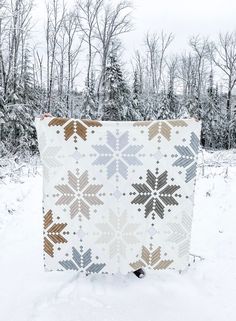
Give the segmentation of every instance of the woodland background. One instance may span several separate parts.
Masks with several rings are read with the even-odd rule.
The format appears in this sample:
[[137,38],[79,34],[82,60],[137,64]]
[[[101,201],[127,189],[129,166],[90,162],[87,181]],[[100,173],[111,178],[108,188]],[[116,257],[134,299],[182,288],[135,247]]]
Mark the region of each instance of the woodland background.
[[36,133],[33,122],[35,117],[48,111],[55,116],[109,120],[144,120],[186,117],[196,117],[202,120],[201,145],[208,150],[236,148],[236,97],[235,93],[236,75],[236,31],[219,34],[215,41],[200,35],[190,35],[188,40],[188,49],[180,54],[169,53],[169,47],[174,41],[174,34],[156,30],[143,34],[143,47],[134,51],[130,61],[124,63],[125,49],[122,44],[122,34],[132,32],[134,27],[132,19],[132,5],[127,1],[85,0],[78,0],[68,7],[62,0],[49,0],[45,3],[46,11],[44,42],[40,44],[40,49],[32,45],[34,26],[32,15],[34,4],[32,0],[0,0],[0,157],[7,158],[11,157],[27,159],[38,153]]
[[[68,0],[65,4],[60,0],[0,0],[0,245],[0,319],[14,321],[88,321],[173,320],[210,321],[235,321],[236,273],[235,193],[236,187],[236,107],[236,30],[229,30],[235,23],[235,5],[233,0],[194,0],[134,0],[135,8],[126,2],[118,0]],[[161,273],[149,271],[144,279],[138,280],[133,273],[126,275],[91,275],[86,277],[76,273],[45,273],[43,269],[42,254],[43,233],[42,228],[43,169],[39,159],[34,121],[34,117],[48,111],[56,116],[97,118],[115,120],[126,120],[159,119],[197,116],[202,120],[201,147],[198,159],[189,267],[180,274],[176,271],[166,270]],[[150,26],[162,25],[166,18],[176,35],[156,28],[145,34],[146,21],[152,20]],[[127,38],[131,39],[135,32],[141,46],[127,46]],[[181,243],[186,231],[176,229],[176,239]],[[200,31],[200,35],[191,35],[189,30]],[[179,35],[183,40],[178,48]],[[203,37],[209,30],[211,37]],[[224,28],[222,33],[218,34],[218,28]],[[40,21],[40,29],[36,24],[36,20]]]

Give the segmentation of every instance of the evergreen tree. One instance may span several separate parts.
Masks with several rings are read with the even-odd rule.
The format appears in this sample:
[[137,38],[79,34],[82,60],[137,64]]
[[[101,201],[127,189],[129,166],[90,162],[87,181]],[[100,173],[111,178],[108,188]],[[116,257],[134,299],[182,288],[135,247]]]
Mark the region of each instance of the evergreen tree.
[[129,108],[127,118],[129,120],[140,120],[144,119],[144,111],[142,102],[141,91],[141,86],[138,77],[137,71],[135,71],[134,74],[133,88],[132,95],[132,101],[130,105],[131,108]]
[[105,75],[105,85],[104,83],[105,91],[105,97],[102,114],[102,120],[116,120],[118,121],[125,120],[130,106],[130,92],[122,73],[120,65],[118,62],[117,55],[116,51],[112,47],[109,57],[108,66],[107,64]]
[[179,115],[180,106],[178,98],[174,91],[174,86],[172,81],[169,81],[168,89],[167,92],[163,89],[158,97],[158,105],[159,105],[158,109],[158,113],[157,115],[158,119],[174,119],[178,117]]
[[204,145],[204,146],[213,147],[214,145],[214,141],[213,136],[214,138],[213,131],[213,121],[216,115],[214,114],[218,113],[218,103],[216,93],[217,95],[217,93],[214,87],[213,74],[212,69],[211,72],[209,76],[209,85],[207,89],[206,103],[204,104],[204,108],[202,114],[202,123],[203,121],[202,128],[202,136],[201,138]]
[[42,107],[39,102],[39,89],[34,86],[32,68],[30,62],[29,50],[26,49],[24,55],[23,64],[20,73],[16,74],[15,90],[12,89],[7,95],[5,101],[2,96],[0,108],[5,117],[0,121],[2,122],[1,129],[2,145],[4,145],[5,150],[13,154],[26,156],[30,153],[36,152],[37,148],[37,142],[36,133],[33,122],[35,116],[39,114]]
[[88,83],[86,80],[85,88],[83,94],[83,101],[82,105],[80,118],[89,119],[96,119],[97,117],[97,102],[95,92],[95,80],[94,73],[92,70],[90,82],[89,86],[86,84]]
[[179,110],[180,108],[178,98],[176,94],[175,95],[174,86],[173,80],[170,80],[169,82],[167,94],[166,99],[166,107],[168,111],[169,117],[170,119],[174,119],[179,117]]
[[156,112],[156,119],[168,119],[170,118],[168,105],[168,101],[167,94],[165,90],[162,90],[158,98],[158,110]]
[[34,79],[32,67],[30,61],[30,54],[29,49],[25,49],[24,59],[24,63],[23,65],[21,78],[22,80],[18,87],[19,89],[19,95],[22,102],[22,103],[29,104],[35,101],[35,93],[37,96],[37,91],[34,85]]

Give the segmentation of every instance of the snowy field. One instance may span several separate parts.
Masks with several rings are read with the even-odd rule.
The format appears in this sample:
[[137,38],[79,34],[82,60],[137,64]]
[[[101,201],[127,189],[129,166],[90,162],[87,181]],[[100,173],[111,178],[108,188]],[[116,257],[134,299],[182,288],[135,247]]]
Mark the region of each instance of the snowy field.
[[170,271],[148,272],[144,279],[138,279],[132,274],[125,276],[106,276],[100,275],[85,277],[72,272],[53,272],[47,273],[43,272],[42,251],[42,218],[41,209],[42,185],[41,169],[26,166],[16,171],[13,178],[4,177],[0,182],[0,321],[7,321],[158,321],[222,321],[236,321],[236,315],[235,305],[236,295],[236,152],[229,152],[204,153],[204,168],[202,155],[200,159],[196,190],[191,253],[201,256],[204,260],[196,257],[195,264],[191,255],[191,264],[187,272],[181,273]]

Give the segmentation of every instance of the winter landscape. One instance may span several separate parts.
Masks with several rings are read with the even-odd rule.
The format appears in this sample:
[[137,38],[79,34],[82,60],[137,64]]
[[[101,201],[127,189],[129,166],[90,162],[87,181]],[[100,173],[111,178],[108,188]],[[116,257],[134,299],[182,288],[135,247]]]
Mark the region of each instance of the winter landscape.
[[176,271],[167,270],[157,273],[149,271],[144,279],[137,279],[132,273],[127,276],[122,275],[110,276],[97,275],[85,277],[72,272],[44,272],[42,264],[42,227],[41,200],[41,186],[42,182],[41,167],[36,163],[19,168],[12,177],[5,178],[0,186],[0,196],[2,201],[0,207],[1,214],[0,227],[1,244],[0,261],[0,302],[1,320],[20,321],[64,321],[111,320],[116,321],[145,320],[154,321],[158,319],[165,321],[174,320],[178,321],[187,320],[207,321],[212,320],[221,320],[234,321],[236,316],[235,311],[236,281],[236,257],[235,248],[236,240],[235,229],[236,221],[234,199],[236,184],[236,152],[227,152],[201,153],[198,170],[192,237],[191,252],[197,257],[191,256],[189,270],[180,274]]
[[[228,11],[222,9],[222,2],[218,0],[199,0],[196,4],[186,0],[174,1],[135,0],[131,2],[116,0],[0,0],[0,320],[19,321],[173,321],[205,321],[236,320],[235,304],[236,292],[236,207],[234,202],[236,185],[236,41],[235,19],[236,3],[230,0],[223,1]],[[34,122],[35,116],[50,112],[53,116],[121,121],[177,119],[195,117],[202,121],[201,146],[198,161],[189,269],[183,272],[168,270],[158,272],[148,271],[144,279],[138,279],[134,274],[109,276],[100,274],[87,276],[72,272],[44,272],[43,263],[42,171]]]

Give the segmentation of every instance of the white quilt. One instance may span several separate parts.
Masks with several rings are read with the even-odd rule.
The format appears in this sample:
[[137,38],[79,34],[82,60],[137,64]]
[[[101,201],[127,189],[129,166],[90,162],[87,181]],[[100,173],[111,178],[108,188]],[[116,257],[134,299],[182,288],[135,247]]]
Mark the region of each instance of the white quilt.
[[44,261],[46,270],[72,270],[87,273],[120,273],[124,274],[142,267],[158,271],[166,268],[182,270],[188,266],[197,160],[201,124],[194,119],[124,122],[86,120],[50,117],[43,120],[35,119],[40,152],[43,168]]

